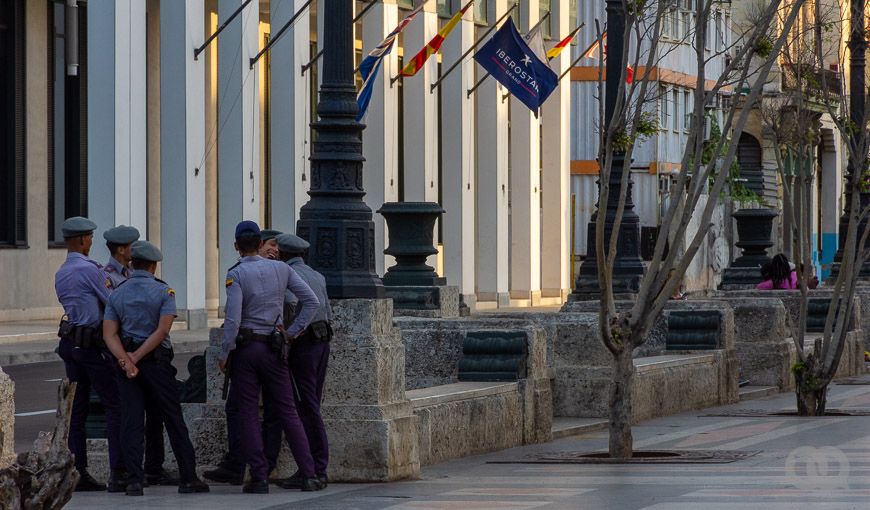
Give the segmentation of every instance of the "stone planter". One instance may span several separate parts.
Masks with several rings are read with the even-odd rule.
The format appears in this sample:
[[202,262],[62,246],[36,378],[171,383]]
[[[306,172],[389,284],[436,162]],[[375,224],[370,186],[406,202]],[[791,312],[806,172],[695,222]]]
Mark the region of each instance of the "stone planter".
[[726,270],[722,281],[721,288],[726,290],[738,288],[751,288],[761,282],[760,268],[772,260],[766,251],[774,244],[772,238],[773,220],[779,215],[775,210],[767,208],[750,208],[736,211],[733,215],[737,223],[737,233],[739,241],[735,243],[744,252]]
[[388,269],[383,279],[384,286],[442,286],[446,284],[446,279],[438,276],[434,269],[426,263],[427,257],[438,253],[434,245],[434,229],[435,223],[445,211],[437,203],[427,202],[387,202],[377,211],[385,218],[389,233],[389,247],[383,252],[396,258],[396,264]]

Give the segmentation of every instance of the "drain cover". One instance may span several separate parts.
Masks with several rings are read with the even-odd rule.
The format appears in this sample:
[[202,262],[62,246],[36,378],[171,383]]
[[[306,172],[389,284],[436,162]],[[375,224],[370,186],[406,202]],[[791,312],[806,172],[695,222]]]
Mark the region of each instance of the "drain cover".
[[634,456],[630,459],[614,459],[609,457],[607,452],[564,452],[537,454],[514,460],[489,461],[488,464],[712,464],[729,463],[748,458],[760,453],[759,451],[711,450],[645,450],[634,452]]
[[838,417],[849,416],[870,416],[870,410],[866,409],[828,409],[823,416],[799,416],[795,410],[781,410],[777,411],[754,409],[740,409],[736,410],[700,415],[702,417],[789,417],[812,418]]

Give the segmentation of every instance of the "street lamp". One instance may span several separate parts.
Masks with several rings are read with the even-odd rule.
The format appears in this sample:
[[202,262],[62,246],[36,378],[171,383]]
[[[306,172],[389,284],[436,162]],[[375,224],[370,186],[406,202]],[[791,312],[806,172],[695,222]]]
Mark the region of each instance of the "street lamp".
[[362,142],[361,136],[364,126],[355,120],[357,112],[356,91],[353,74],[353,3],[349,0],[325,0],[323,15],[328,26],[323,35],[323,75],[317,112],[320,120],[311,123],[317,134],[312,146],[309,200],[300,210],[300,218],[297,224],[297,235],[309,241],[308,264],[324,275],[330,298],[381,298],[384,294],[383,284],[375,271],[374,226],[371,209],[364,203]]
[[[640,255],[640,220],[634,209],[632,197],[632,182],[629,174],[627,195],[621,221],[617,246],[617,253],[613,268],[612,283],[614,295],[630,295],[638,292],[644,268]],[[605,105],[605,118],[601,128],[605,130],[612,120],[623,71],[625,66],[622,60],[623,48],[623,38],[625,23],[623,13],[622,0],[607,0],[607,33],[613,36],[607,38]],[[595,211],[587,227],[587,255],[580,268],[570,300],[577,301],[598,299],[601,294],[598,278],[598,263],[595,245],[597,215],[602,213],[600,198]],[[603,211],[605,215],[605,244],[612,233],[621,192],[623,172],[627,171],[624,151],[614,151],[609,181],[610,193]]]

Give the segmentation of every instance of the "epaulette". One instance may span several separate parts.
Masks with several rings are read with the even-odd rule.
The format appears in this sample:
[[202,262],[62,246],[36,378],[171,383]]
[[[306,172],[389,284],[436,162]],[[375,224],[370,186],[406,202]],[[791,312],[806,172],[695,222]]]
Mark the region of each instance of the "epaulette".
[[114,285],[112,286],[116,289],[118,288],[125,283],[130,280],[129,278],[122,281],[116,285]]
[[166,282],[156,277],[153,279],[163,284],[168,285]]
[[88,258],[86,258],[86,260],[94,265],[98,268],[101,269],[105,269],[100,263],[92,259]]
[[243,261],[239,260],[227,270],[227,272],[231,271],[241,264],[241,262]]

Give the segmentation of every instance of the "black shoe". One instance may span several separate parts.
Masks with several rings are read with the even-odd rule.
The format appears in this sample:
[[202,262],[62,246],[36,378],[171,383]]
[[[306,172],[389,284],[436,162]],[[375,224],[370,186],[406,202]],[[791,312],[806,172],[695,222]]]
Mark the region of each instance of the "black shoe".
[[210,490],[209,486],[197,478],[193,480],[188,482],[183,482],[178,485],[178,493],[182,494],[201,493],[209,492]]
[[242,485],[244,478],[244,472],[240,473],[234,472],[219,465],[216,469],[203,472],[203,477],[211,481],[219,483],[226,483],[234,485]]
[[259,494],[269,494],[269,489],[268,482],[265,480],[252,480],[244,485],[243,490],[244,493]]
[[320,484],[322,489],[325,489],[328,485],[328,479],[327,475],[323,474],[321,475],[317,475],[317,479]]
[[117,493],[124,492],[127,488],[129,476],[126,471],[118,469],[113,469],[111,472],[110,477],[107,483],[107,491],[110,493]]
[[78,492],[105,491],[107,486],[98,482],[85,470],[79,471],[80,478],[74,490]]
[[143,496],[144,494],[143,487],[142,483],[138,482],[134,482],[126,485],[126,496]]
[[323,489],[325,487],[319,482],[318,478],[303,478],[302,481],[301,491],[305,492],[318,491]]
[[158,473],[148,474],[145,475],[145,480],[149,486],[174,486],[179,485],[179,480],[162,468]]

